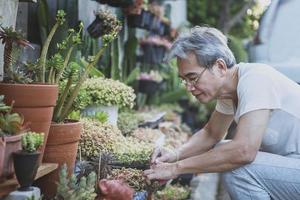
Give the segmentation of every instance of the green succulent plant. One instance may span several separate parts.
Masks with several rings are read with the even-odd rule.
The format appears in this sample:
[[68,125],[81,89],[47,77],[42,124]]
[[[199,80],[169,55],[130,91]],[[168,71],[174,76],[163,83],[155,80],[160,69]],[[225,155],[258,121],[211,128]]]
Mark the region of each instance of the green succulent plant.
[[0,98],[0,106],[1,104],[0,110],[3,112],[0,112],[0,136],[8,136],[18,134],[23,130],[23,124],[24,120],[22,116],[21,116],[17,113],[11,113],[13,104],[12,106],[6,106],[3,102],[3,95],[1,95]]
[[134,130],[138,128],[139,122],[138,116],[135,113],[123,112],[119,114],[117,123],[118,127],[121,131],[123,135],[130,135]]
[[184,200],[188,199],[191,192],[190,188],[178,185],[167,185],[163,190],[159,191],[156,192],[154,196],[155,196],[155,199],[160,200]]
[[21,140],[22,146],[23,151],[30,153],[36,152],[41,145],[43,145],[44,141],[44,135],[43,133],[29,132],[28,132],[23,135],[22,136]]
[[[119,81],[110,79],[102,78],[90,78],[92,79],[87,79],[82,86],[82,91],[81,89],[80,93],[85,93],[85,97],[86,99],[85,101],[87,105],[84,106],[92,105],[113,106],[117,106],[120,108],[132,108],[134,105],[135,96],[133,88],[130,87]],[[83,94],[79,94],[79,96],[83,96]]]
[[55,199],[62,200],[94,200],[97,195],[95,191],[96,179],[96,173],[94,172],[90,173],[87,177],[81,177],[78,184],[77,181],[76,177],[73,173],[70,178],[68,178],[67,167],[65,163],[60,169],[59,178],[56,197]]

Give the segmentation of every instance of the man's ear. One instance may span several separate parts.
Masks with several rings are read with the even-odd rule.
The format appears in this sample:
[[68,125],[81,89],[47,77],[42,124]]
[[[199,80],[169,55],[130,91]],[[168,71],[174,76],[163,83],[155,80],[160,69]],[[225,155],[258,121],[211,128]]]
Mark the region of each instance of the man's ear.
[[107,184],[107,180],[105,179],[103,179],[98,182],[98,186],[102,194],[106,195],[108,192]]
[[227,66],[224,60],[220,58],[221,59],[217,59],[214,66],[215,68],[215,73],[216,73],[221,77],[225,76],[227,71]]

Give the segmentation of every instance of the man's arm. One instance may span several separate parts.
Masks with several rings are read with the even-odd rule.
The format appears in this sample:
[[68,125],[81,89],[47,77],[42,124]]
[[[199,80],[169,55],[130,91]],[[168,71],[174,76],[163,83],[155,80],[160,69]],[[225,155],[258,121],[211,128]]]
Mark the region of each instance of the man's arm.
[[212,148],[212,147],[222,139],[223,139],[233,119],[233,115],[226,115],[219,112],[218,111],[214,111],[211,116],[204,128],[199,131],[192,136],[187,143],[184,144],[178,151],[178,156],[179,160],[180,160],[193,156],[201,154],[207,151]]
[[240,167],[241,166],[250,163],[255,159],[257,151],[259,150],[265,129],[266,129],[270,114],[271,110],[257,110],[244,114],[240,119],[237,127],[237,131],[235,136],[232,141],[226,143],[218,146],[200,155],[184,159],[178,162],[176,172],[177,174],[188,173],[196,173],[217,172],[221,172]]

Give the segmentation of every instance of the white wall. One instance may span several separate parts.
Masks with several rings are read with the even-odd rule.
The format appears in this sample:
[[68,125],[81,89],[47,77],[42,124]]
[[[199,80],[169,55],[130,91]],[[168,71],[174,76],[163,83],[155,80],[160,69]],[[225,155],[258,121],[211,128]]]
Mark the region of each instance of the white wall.
[[178,28],[182,23],[187,21],[187,4],[186,0],[167,0],[163,3],[166,4],[170,4],[171,6],[171,22],[172,22],[171,26],[174,28]]

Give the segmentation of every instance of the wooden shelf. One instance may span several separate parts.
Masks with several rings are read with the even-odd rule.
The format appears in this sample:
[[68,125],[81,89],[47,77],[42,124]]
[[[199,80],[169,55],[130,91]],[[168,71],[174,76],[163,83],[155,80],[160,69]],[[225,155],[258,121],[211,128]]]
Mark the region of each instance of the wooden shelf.
[[[13,191],[18,187],[18,183],[16,179],[9,179],[2,183],[0,183],[0,198],[8,194],[12,191]],[[57,169],[58,165],[57,163],[42,163],[42,164],[38,169],[35,179],[35,180],[48,174],[56,169]]]

